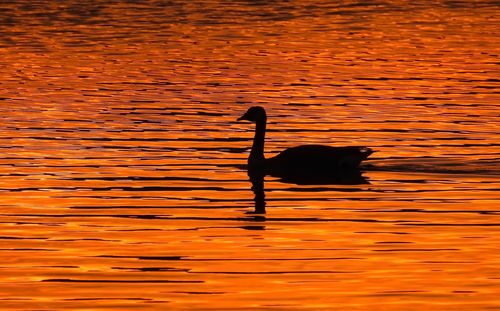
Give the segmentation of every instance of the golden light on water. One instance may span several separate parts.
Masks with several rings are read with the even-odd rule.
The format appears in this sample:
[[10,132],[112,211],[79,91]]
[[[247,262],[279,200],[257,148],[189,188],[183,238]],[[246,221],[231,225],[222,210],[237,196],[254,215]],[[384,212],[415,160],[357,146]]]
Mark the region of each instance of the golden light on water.
[[[27,2],[1,3],[0,58],[0,136],[2,155],[0,162],[0,310],[121,310],[125,309],[196,310],[487,310],[499,308],[498,221],[500,161],[498,5],[489,1],[416,3],[390,1],[373,4],[356,1],[228,2],[111,3]],[[363,174],[369,183],[349,185],[296,185],[268,176],[264,181],[266,214],[254,214],[254,195],[245,167],[255,125],[236,121],[250,106],[263,105],[268,113],[266,157],[300,144],[361,145],[376,149]]]

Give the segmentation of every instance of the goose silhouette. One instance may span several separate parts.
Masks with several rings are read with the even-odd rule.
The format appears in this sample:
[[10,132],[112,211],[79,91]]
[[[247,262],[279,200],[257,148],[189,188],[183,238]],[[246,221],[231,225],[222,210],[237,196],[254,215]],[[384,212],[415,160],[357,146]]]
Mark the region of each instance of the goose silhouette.
[[323,145],[303,145],[287,149],[273,157],[266,159],[264,155],[264,146],[267,118],[266,113],[264,108],[260,106],[255,106],[248,109],[246,113],[237,120],[247,120],[256,123],[255,134],[251,151],[248,160],[248,168],[249,172],[256,171],[276,177],[280,177],[285,181],[289,180],[295,183],[314,183],[314,181],[330,181],[335,180],[348,181],[343,183],[362,183],[358,181],[352,181],[352,176],[360,177],[360,163],[373,153],[372,149],[365,147],[350,146],[342,147],[335,147]]

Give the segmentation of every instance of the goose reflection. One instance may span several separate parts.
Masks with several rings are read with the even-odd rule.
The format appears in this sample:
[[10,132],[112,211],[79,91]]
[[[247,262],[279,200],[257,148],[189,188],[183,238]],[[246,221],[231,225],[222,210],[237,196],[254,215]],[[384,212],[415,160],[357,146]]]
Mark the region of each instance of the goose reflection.
[[252,184],[252,190],[254,194],[255,209],[254,213],[265,213],[264,176],[269,175],[280,178],[281,181],[300,185],[331,184],[353,185],[367,183],[360,169],[360,163],[374,151],[366,147],[335,147],[323,145],[304,145],[290,148],[285,150],[273,157],[266,159],[264,155],[264,146],[267,118],[264,108],[259,106],[253,106],[237,121],[246,120],[256,123],[255,132],[251,151],[248,160],[248,175]]
[[265,206],[266,206],[265,198],[264,183],[265,171],[257,169],[248,169],[248,175],[250,179],[252,185],[251,189],[254,194],[254,204],[255,208],[253,213],[258,214],[265,214],[266,212]]

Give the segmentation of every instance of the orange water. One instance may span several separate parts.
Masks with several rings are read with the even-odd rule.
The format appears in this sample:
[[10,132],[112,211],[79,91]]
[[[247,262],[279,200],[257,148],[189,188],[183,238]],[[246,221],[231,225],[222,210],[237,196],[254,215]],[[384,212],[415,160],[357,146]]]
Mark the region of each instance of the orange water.
[[[0,244],[0,310],[378,310],[500,310],[500,67],[500,8],[495,1],[370,2],[360,1],[113,1],[18,1],[0,4],[0,123]],[[250,214],[254,207],[251,185],[244,169],[254,126],[234,121],[251,105],[265,106],[268,112],[267,155],[275,154],[284,148],[301,144],[364,145],[376,150],[364,175],[370,183],[357,185],[294,185],[270,177],[265,179],[266,214]]]

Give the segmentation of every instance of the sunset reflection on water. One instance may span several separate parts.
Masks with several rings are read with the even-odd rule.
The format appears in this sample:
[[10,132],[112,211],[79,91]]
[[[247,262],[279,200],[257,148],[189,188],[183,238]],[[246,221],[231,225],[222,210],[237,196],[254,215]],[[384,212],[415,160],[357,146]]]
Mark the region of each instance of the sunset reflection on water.
[[[170,310],[486,310],[499,308],[499,201],[500,178],[499,7],[495,1],[376,2],[350,1],[202,1],[138,2],[17,1],[0,4],[0,74],[0,135],[2,155],[0,162],[0,310],[122,310],[127,308]],[[352,184],[296,185],[268,176],[264,179],[266,213],[254,213],[254,194],[245,167],[253,135],[253,125],[235,122],[250,106],[263,105],[268,113],[266,157],[296,145],[367,146],[375,150],[363,173],[368,183]]]

